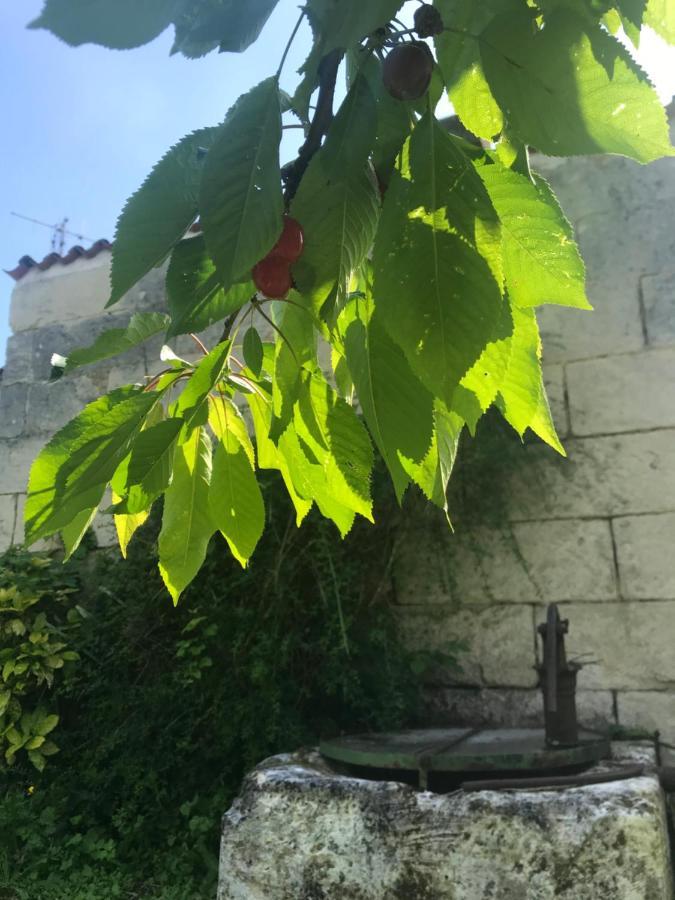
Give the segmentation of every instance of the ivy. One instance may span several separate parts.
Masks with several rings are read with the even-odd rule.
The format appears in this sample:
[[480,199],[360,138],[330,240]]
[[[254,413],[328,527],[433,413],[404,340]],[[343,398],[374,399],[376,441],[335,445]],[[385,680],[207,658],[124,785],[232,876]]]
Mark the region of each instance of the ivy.
[[[167,313],[143,314],[67,358],[65,370],[109,357],[165,330],[169,337],[221,324],[220,338],[195,365],[164,350],[165,369],[91,404],[48,443],[32,467],[26,507],[27,541],[60,533],[68,553],[74,552],[111,486],[114,501],[102,514],[113,515],[123,555],[157,499],[164,498],[158,562],[165,584],[175,601],[197,575],[213,536],[220,532],[238,562],[246,567],[268,524],[260,470],[279,471],[299,525],[315,505],[344,538],[358,518],[374,519],[371,476],[378,451],[387,467],[399,503],[413,486],[451,518],[448,487],[463,439],[493,407],[522,438],[529,429],[562,455],[543,385],[537,309],[546,303],[588,310],[584,266],[570,225],[546,181],[530,169],[529,147],[553,156],[615,153],[643,163],[672,154],[665,114],[650,82],[615,36],[621,26],[635,43],[644,23],[675,42],[670,5],[660,0],[484,0],[434,0],[443,23],[431,52],[415,50],[419,72],[384,64],[390,52],[416,37],[398,21],[402,0],[308,0],[300,12],[312,28],[313,46],[292,92],[279,89],[288,43],[279,42],[279,66],[258,74],[258,84],[236,101],[223,122],[187,136],[164,156],[128,202],[119,220],[113,251],[111,303],[119,301],[147,272],[167,261]],[[174,25],[174,51],[196,57],[215,49],[239,52],[253,43],[276,6],[274,0],[179,0],[175,3],[48,0],[36,24],[75,44],[91,41],[114,47],[133,47]],[[452,136],[434,111],[445,88],[465,130],[483,141]],[[296,159],[285,158],[284,127],[302,128],[303,138]],[[335,104],[343,60],[348,78],[344,100]]]

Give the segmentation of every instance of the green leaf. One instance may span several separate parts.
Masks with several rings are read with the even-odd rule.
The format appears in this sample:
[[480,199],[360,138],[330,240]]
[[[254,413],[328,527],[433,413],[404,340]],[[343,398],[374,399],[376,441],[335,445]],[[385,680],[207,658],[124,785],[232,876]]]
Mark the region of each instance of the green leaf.
[[66,375],[76,368],[113,357],[137,346],[167,328],[169,321],[168,317],[162,314],[154,312],[135,313],[132,317],[127,328],[111,329],[102,333],[90,347],[74,350],[66,359],[64,370]]
[[276,339],[272,391],[272,408],[274,419],[270,433],[271,438],[276,441],[281,433],[291,420],[293,408],[299,392],[303,367],[313,367],[316,359],[316,337],[311,312],[294,304],[287,304],[282,307],[282,313],[277,324],[283,336],[279,335]]
[[501,236],[500,223],[489,194],[471,160],[475,149],[464,140],[452,136],[442,127],[431,113],[427,113],[417,125],[410,140],[410,166],[415,187],[414,196],[423,207],[414,211],[413,216],[436,228],[448,229],[464,238],[487,262],[500,288],[503,282]]
[[256,441],[258,464],[261,469],[274,469],[280,471],[286,487],[296,512],[296,526],[300,526],[313,505],[313,498],[301,497],[293,482],[287,461],[269,437],[272,418],[271,401],[267,401],[258,394],[250,394],[245,396],[250,408],[254,426]]
[[79,546],[87,531],[95,518],[98,511],[98,507],[91,509],[86,509],[76,515],[71,522],[61,529],[60,533],[64,544],[65,552],[64,562],[70,559]]
[[170,25],[174,5],[163,0],[85,0],[47,0],[41,14],[28,27],[47,29],[71,46],[78,46],[85,43],[94,43],[115,49],[130,49],[147,43],[155,38]]
[[256,41],[269,17],[277,4],[278,0],[248,0],[244,5],[238,0],[203,0],[197,7],[192,3],[186,4],[186,9],[178,13],[175,19],[176,35],[172,53],[180,52],[189,58],[199,58],[214,49],[219,48],[221,52],[242,52]]
[[308,501],[316,503],[322,515],[334,522],[343,538],[349,533],[355,518],[355,511],[336,498],[334,486],[329,482],[325,468],[316,458],[306,446],[302,444],[294,427],[289,426],[284,432],[279,440],[278,453],[287,466],[290,478],[296,492]]
[[176,449],[173,466],[173,479],[165,495],[162,526],[159,538],[159,569],[165,584],[175,604],[198,572],[205,558],[210,538],[216,529],[209,512],[209,493],[211,478],[212,460],[211,441],[204,428],[195,428],[190,432],[184,431]]
[[225,538],[235,557],[245,568],[263,532],[265,521],[265,510],[262,495],[250,461],[244,448],[233,433],[226,432],[215,453],[209,500],[209,506],[212,519]]
[[215,265],[208,254],[204,238],[202,234],[180,241],[173,250],[167,273],[166,283],[168,307],[171,315],[168,337],[193,332],[200,332],[239,309],[255,294],[256,290],[251,280],[234,284],[225,291],[217,274]]
[[221,442],[225,442],[229,436],[234,437],[244,450],[252,468],[255,468],[255,453],[245,420],[235,403],[228,397],[223,395],[218,397],[209,396],[209,425],[216,436]]
[[649,26],[670,44],[675,44],[675,7],[671,0],[648,0],[645,16],[644,23]]
[[250,327],[244,335],[242,348],[245,363],[256,376],[260,376],[263,362],[263,345],[259,334],[255,327]]
[[230,341],[225,341],[212,349],[209,354],[201,360],[188,382],[181,395],[171,409],[171,416],[182,417],[188,427],[203,424],[206,420],[207,414],[206,407],[208,395],[222,377],[227,365],[231,345]]
[[502,111],[494,98],[483,69],[478,40],[466,35],[478,35],[497,14],[522,8],[517,0],[435,0],[434,5],[438,8],[445,24],[457,30],[444,32],[434,38],[438,61],[444,77],[450,99],[458,115],[467,129],[483,139],[490,140],[501,131],[503,124]]
[[443,181],[442,158],[436,153],[416,160],[413,184],[396,174],[385,198],[383,214],[374,249],[375,299],[378,316],[395,342],[403,349],[414,372],[431,393],[450,402],[457,384],[476,361],[492,337],[499,320],[502,302],[499,286],[485,261],[465,239],[452,232],[449,222],[452,199],[439,190]]
[[164,492],[170,483],[175,444],[184,422],[182,418],[168,418],[143,430],[135,440],[129,457],[116,473],[112,483],[113,488],[121,500],[115,508],[116,514],[139,515],[149,510],[154,500]]
[[336,48],[345,50],[391,20],[402,5],[403,0],[346,0],[307,0],[307,13],[313,25],[319,29],[324,36],[323,55]]
[[203,129],[186,136],[167,153],[154,168],[141,187],[127,202],[117,224],[113,248],[111,279],[111,293],[108,306],[118,302],[128,290],[153,268],[161,264],[197,217],[199,185],[204,167],[204,151],[212,146],[220,130],[216,127]]
[[41,736],[45,736],[51,733],[55,729],[59,722],[59,716],[54,714],[49,714],[40,718],[34,729],[36,735]]
[[158,400],[157,394],[144,393],[132,387],[118,389],[91,403],[74,419],[55,435],[37,457],[31,468],[25,511],[26,540],[30,544],[67,526],[81,512],[98,507],[107,483],[128,452],[131,443],[140,429],[145,418]]
[[433,425],[433,399],[411,370],[403,352],[391,339],[372,313],[372,305],[363,300],[354,300],[339,319],[342,327],[347,322],[344,343],[347,363],[354,383],[366,423],[392,477],[399,503],[411,478],[405,468],[406,462],[420,463],[428,452],[432,441]]
[[379,208],[379,193],[373,173],[367,167],[367,160],[375,139],[376,111],[375,100],[365,79],[359,77],[352,88],[329,132],[325,145],[316,155],[305,173],[291,207],[291,214],[303,227],[305,238],[303,254],[293,267],[293,274],[298,289],[310,302],[313,310],[329,321],[335,305],[344,299],[351,274],[363,261],[371,248],[377,227]]
[[592,309],[585,294],[585,268],[577,247],[571,225],[565,218],[553,194],[544,179],[537,176],[534,181],[496,162],[494,164],[481,166],[478,171],[485,184],[502,223],[502,246],[506,283],[511,300],[518,306],[529,307],[546,303],[562,304],[583,309]]
[[42,753],[37,750],[29,750],[27,755],[30,761],[35,768],[40,772],[44,771],[46,763],[45,759]]
[[461,435],[464,423],[460,416],[450,410],[437,398],[434,402],[434,435],[431,447],[425,459],[418,465],[410,468],[411,477],[431,502],[448,514],[448,507],[446,494],[449,481],[456,459]]
[[503,109],[508,111],[510,127],[525,142],[550,155],[561,156],[582,154],[615,153],[646,163],[665,155],[672,155],[665,112],[647,77],[620,43],[599,27],[594,28],[566,8],[557,8],[547,19],[545,28],[534,33],[529,13],[500,16],[483,32],[480,44],[483,63],[493,93]]
[[370,485],[370,478],[374,461],[372,447],[368,434],[351,406],[341,399],[321,375],[317,373],[304,379],[300,389],[299,399],[294,411],[293,424],[299,438],[307,450],[323,469],[332,495],[341,505],[353,510],[372,521],[372,503]]
[[535,314],[533,309],[520,309],[513,307],[514,330],[508,371],[501,385],[497,405],[506,419],[521,437],[529,427],[546,442],[564,456],[565,452],[556,433],[551,417],[543,381],[541,366],[541,342]]
[[279,145],[281,137],[281,117],[278,84],[276,78],[268,78],[239,99],[230,111],[206,160],[200,194],[201,219],[207,246],[216,266],[224,287],[228,287],[250,273],[254,265],[266,255],[280,236],[282,229],[283,201],[279,160]]
[[[150,514],[149,509],[140,513],[130,514],[119,513],[113,515],[115,527],[122,556],[126,559],[127,555],[128,545],[138,529],[146,522]],[[113,492],[113,501],[117,502],[122,499]]]

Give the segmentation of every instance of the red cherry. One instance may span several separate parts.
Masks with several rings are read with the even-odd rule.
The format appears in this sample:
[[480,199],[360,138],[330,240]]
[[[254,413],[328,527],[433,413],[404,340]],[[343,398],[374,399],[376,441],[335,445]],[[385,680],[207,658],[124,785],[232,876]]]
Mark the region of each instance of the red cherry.
[[304,243],[304,234],[301,225],[294,219],[290,217],[285,217],[283,229],[281,236],[270,252],[269,256],[278,257],[290,263],[296,262],[302,254]]
[[292,286],[292,281],[289,262],[281,257],[269,255],[254,266],[252,273],[253,280],[258,290],[269,299],[283,299],[288,293]]

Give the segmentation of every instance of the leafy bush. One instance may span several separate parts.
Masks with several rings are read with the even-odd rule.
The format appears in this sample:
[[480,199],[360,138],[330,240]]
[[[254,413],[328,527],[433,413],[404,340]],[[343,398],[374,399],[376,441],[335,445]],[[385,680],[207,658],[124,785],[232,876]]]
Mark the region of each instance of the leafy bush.
[[398,642],[388,590],[397,514],[388,507],[388,493],[379,499],[381,526],[357,528],[344,542],[337,542],[334,528],[316,513],[298,531],[293,510],[279,481],[271,475],[264,483],[269,518],[265,536],[249,569],[243,571],[220,543],[212,547],[205,566],[176,609],[166,602],[161,580],[153,563],[158,523],[151,520],[132,543],[126,564],[105,554],[83,556],[76,568],[88,589],[76,598],[86,612],[73,638],[81,659],[57,688],[61,752],[36,780],[28,765],[7,769],[4,799],[0,800],[0,875],[12,898],[43,900],[124,896],[173,898],[212,897],[216,873],[219,819],[236,793],[243,773],[269,754],[315,743],[318,737],[350,729],[400,727],[418,708],[418,674],[431,659],[409,655]]
[[50,693],[58,673],[68,663],[78,659],[77,653],[69,647],[69,641],[79,623],[80,615],[73,602],[73,595],[77,588],[77,577],[60,570],[58,564],[48,559],[12,549],[0,562],[0,748],[7,763],[12,764],[19,753],[25,753],[36,768],[42,771],[46,758],[58,752],[56,744],[47,737],[58,724],[58,716],[53,711]]

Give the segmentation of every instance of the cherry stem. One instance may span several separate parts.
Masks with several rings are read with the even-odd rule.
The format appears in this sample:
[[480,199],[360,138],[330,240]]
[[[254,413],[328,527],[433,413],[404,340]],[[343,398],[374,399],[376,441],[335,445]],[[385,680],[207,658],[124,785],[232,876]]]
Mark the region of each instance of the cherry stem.
[[276,74],[276,78],[279,79],[284,65],[293,42],[297,34],[306,13],[304,9],[303,9],[297,21],[285,48],[278,68]]
[[205,356],[208,355],[208,351],[206,347],[196,334],[193,333],[189,333],[189,337],[196,343]]

